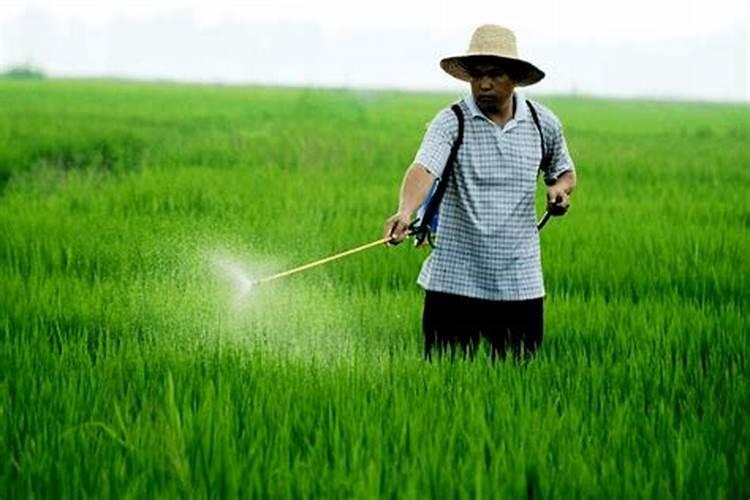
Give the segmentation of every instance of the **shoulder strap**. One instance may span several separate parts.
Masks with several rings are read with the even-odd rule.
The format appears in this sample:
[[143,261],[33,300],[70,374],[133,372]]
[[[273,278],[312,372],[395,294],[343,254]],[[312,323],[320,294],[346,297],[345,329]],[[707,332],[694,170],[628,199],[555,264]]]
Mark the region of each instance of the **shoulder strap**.
[[541,146],[542,158],[539,167],[540,170],[547,172],[549,169],[552,159],[545,146],[544,136],[541,125],[538,115],[537,111],[531,103],[531,101],[527,99],[526,102],[530,111],[535,125],[539,133]]
[[442,175],[435,192],[430,199],[424,213],[423,217],[415,231],[415,236],[418,244],[421,244],[426,238],[430,238],[430,225],[438,210],[442,198],[447,188],[448,181],[453,171],[457,158],[458,152],[462,144],[464,132],[464,116],[461,108],[459,104],[455,104],[450,107],[458,121],[458,132],[457,137],[453,144]]

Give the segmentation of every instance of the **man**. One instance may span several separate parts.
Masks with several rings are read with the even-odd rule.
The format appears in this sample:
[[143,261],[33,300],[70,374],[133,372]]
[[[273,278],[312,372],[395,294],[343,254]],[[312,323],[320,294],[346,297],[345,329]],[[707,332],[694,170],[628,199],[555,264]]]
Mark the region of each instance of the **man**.
[[[534,207],[536,183],[542,161],[541,136],[550,159],[543,173],[547,189],[547,210],[554,215],[563,215],[569,208],[571,194],[576,184],[576,175],[558,119],[549,109],[533,101],[530,106],[516,88],[539,82],[545,75],[536,66],[518,57],[513,31],[494,25],[483,25],[475,30],[467,54],[440,60],[441,68],[452,76],[470,83],[472,93],[459,102],[464,118],[463,139],[440,206],[439,235],[436,247],[423,265],[418,282],[426,291],[423,317],[424,353],[430,359],[432,351],[461,350],[473,354],[482,335],[489,341],[494,356],[504,357],[508,350],[517,355],[534,353],[543,339],[543,286],[539,238]],[[396,245],[405,238],[414,215],[444,171],[452,146],[458,135],[458,117],[447,107],[439,112],[428,128],[414,162],[406,171],[401,188],[398,212],[386,221],[384,237]],[[535,110],[542,134],[532,117]]]

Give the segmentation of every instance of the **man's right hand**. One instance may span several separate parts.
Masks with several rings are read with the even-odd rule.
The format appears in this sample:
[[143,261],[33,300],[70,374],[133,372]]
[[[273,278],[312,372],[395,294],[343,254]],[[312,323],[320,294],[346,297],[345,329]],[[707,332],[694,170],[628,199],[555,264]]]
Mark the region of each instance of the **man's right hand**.
[[411,223],[410,215],[399,212],[387,219],[385,224],[383,238],[391,238],[386,244],[393,245],[397,245],[408,236],[408,230]]

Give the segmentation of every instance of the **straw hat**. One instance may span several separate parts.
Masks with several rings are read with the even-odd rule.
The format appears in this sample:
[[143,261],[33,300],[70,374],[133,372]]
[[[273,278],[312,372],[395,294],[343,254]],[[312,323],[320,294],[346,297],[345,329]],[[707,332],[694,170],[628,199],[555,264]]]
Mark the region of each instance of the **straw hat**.
[[517,53],[516,38],[511,30],[500,26],[487,24],[479,27],[473,33],[467,52],[463,55],[444,58],[440,62],[441,68],[452,76],[464,81],[470,81],[470,77],[467,71],[467,65],[472,58],[483,57],[496,58],[501,62],[513,68],[514,73],[518,72],[516,78],[518,86],[525,86],[533,84],[541,80],[545,76],[544,72],[529,62],[519,58]]

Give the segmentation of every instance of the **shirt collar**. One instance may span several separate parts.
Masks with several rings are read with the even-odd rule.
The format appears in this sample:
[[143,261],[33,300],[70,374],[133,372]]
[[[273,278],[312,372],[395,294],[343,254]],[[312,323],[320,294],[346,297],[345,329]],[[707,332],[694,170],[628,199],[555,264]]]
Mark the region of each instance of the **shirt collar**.
[[[521,93],[517,91],[514,91],[514,96],[516,100],[516,108],[513,118],[516,122],[525,121],[528,116],[528,111],[525,96]],[[488,119],[481,111],[476,104],[472,94],[468,94],[464,99],[464,100],[473,118],[482,117],[480,118]]]

